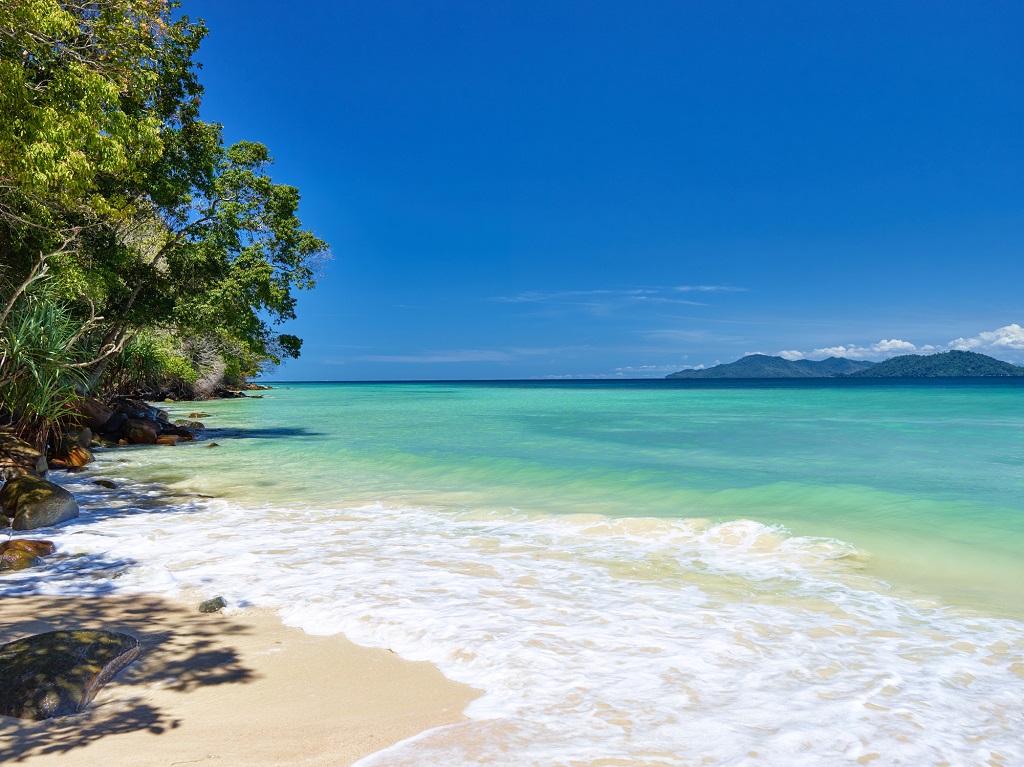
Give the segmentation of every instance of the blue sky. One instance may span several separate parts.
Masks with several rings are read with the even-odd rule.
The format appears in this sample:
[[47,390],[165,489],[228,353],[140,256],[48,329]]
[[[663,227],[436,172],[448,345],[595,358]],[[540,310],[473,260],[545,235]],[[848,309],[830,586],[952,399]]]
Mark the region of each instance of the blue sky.
[[272,3],[261,0],[184,0],[184,12],[206,19],[211,32],[202,49],[205,118],[225,123],[227,138],[264,141],[276,158],[275,179],[301,188],[303,221],[332,244],[333,258],[287,328],[305,339],[303,355],[271,376],[280,379],[415,379],[649,375],[734,359],[751,352],[821,357],[834,352],[875,359],[917,349],[971,348],[1024,363],[1024,45],[1024,4],[1016,2],[598,2],[457,1]]

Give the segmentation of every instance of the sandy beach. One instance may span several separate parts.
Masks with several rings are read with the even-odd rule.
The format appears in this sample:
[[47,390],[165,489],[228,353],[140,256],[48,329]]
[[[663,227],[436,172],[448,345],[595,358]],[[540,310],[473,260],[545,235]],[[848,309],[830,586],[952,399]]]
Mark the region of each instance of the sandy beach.
[[82,715],[42,722],[28,722],[0,717],[0,762],[36,766],[92,763],[133,766],[213,763],[227,765],[349,765],[360,758],[427,729],[463,721],[462,709],[480,693],[443,677],[432,664],[406,662],[390,651],[356,646],[341,636],[317,637],[283,625],[274,613],[257,609],[231,611],[226,614],[200,614],[194,606],[148,596],[108,596],[95,598],[3,597],[0,644],[43,631],[76,627],[123,631],[138,637],[144,649],[142,658],[105,687]]

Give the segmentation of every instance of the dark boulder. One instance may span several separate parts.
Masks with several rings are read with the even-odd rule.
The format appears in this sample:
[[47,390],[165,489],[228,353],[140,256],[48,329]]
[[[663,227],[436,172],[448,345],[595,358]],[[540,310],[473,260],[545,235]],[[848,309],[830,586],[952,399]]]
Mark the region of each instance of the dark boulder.
[[0,491],[0,510],[4,526],[9,523],[15,530],[29,530],[56,525],[77,517],[79,513],[78,505],[73,495],[62,487],[42,479],[26,475],[8,481]]
[[180,426],[172,426],[168,427],[164,427],[161,432],[162,437],[163,436],[171,435],[179,437],[179,441],[194,441],[196,438],[196,432],[192,429]]
[[102,428],[102,432],[109,434],[117,434],[123,429],[128,420],[128,416],[121,412],[115,412]]
[[78,401],[75,405],[78,416],[76,420],[79,424],[90,429],[93,433],[107,430],[106,426],[108,421],[114,414],[114,410],[96,398],[89,397]]
[[44,476],[49,468],[45,455],[26,442],[9,433],[0,432],[0,476],[6,479],[10,479],[25,475],[40,477]]
[[82,711],[106,683],[138,658],[141,652],[137,639],[127,634],[97,630],[47,632],[0,646],[0,715],[35,720],[72,715]]
[[185,419],[178,419],[173,422],[177,426],[184,427],[195,430],[198,429],[204,429],[205,425],[201,421]]
[[109,489],[116,489],[117,485],[113,481],[105,479],[98,479],[93,481],[93,484]]
[[158,438],[161,430],[161,424],[154,420],[146,418],[129,418],[121,432],[131,444],[156,444]]

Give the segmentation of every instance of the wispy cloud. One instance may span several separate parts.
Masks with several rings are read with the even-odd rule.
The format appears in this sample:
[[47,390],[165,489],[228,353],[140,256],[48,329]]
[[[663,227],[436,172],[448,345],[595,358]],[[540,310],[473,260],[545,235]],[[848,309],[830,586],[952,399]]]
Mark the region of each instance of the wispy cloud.
[[545,347],[535,348],[525,347],[493,350],[469,349],[441,350],[429,350],[419,353],[395,355],[364,355],[357,357],[359,361],[394,363],[431,364],[442,363],[489,362],[509,362],[525,357],[558,354],[587,347]]
[[587,311],[596,314],[603,314],[620,309],[670,304],[706,307],[706,303],[680,297],[681,293],[742,292],[743,288],[715,285],[681,285],[665,287],[640,287],[617,289],[568,290],[546,291],[539,290],[527,291],[512,295],[496,297],[492,300],[504,303],[540,305]]
[[903,354],[934,353],[952,350],[967,350],[994,354],[1002,358],[1019,359],[1024,356],[1024,329],[1018,324],[1010,324],[994,330],[982,332],[970,338],[961,337],[944,344],[926,344],[920,345],[900,339],[883,339],[875,343],[863,345],[854,343],[820,348],[811,351],[785,350],[778,352],[779,356],[792,360],[823,358],[832,356],[861,359],[883,359]]
[[683,285],[681,286],[675,286],[672,290],[683,292],[745,292],[747,288],[725,285],[701,285],[693,286]]

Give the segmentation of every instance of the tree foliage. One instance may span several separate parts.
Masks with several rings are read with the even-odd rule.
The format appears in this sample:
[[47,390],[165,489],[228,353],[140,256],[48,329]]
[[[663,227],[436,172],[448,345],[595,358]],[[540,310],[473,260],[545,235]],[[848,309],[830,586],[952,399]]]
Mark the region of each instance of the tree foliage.
[[[327,256],[327,244],[303,227],[298,217],[299,190],[272,181],[268,148],[250,141],[225,146],[222,125],[200,119],[201,87],[195,55],[207,31],[205,25],[179,13],[178,3],[165,0],[21,0],[0,4],[0,260],[0,302],[10,310],[0,320],[0,330],[50,301],[50,308],[74,326],[74,358],[85,363],[79,389],[116,388],[116,381],[140,380],[125,375],[125,348],[135,348],[134,359],[156,338],[167,353],[146,358],[164,361],[178,381],[220,370],[242,377],[299,353],[301,340],[278,331],[277,325],[295,316],[295,291],[313,287],[317,261]],[[10,333],[0,334],[1,353],[9,352]],[[192,374],[184,375],[180,363],[191,360]],[[44,274],[46,291],[31,287]]]

